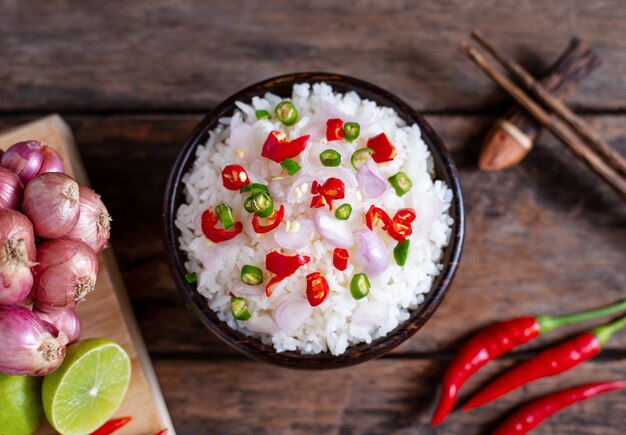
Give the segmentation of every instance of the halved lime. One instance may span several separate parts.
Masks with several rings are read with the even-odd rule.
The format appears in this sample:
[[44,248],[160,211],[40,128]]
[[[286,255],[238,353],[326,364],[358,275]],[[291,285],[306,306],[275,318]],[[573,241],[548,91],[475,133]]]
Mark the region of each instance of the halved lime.
[[130,358],[121,346],[109,340],[100,338],[91,338],[68,347],[64,362],[55,372],[45,377],[42,389],[44,411],[51,425],[63,435],[87,434],[98,428],[110,418],[120,405],[126,393],[130,381],[131,371]]

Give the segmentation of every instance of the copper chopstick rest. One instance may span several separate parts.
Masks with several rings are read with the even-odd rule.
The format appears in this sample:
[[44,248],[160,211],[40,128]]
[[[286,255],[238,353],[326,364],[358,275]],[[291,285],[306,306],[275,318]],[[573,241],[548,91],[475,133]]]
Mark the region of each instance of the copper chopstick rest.
[[471,60],[497,84],[501,87],[538,121],[558,138],[577,157],[612,187],[622,199],[626,201],[626,177],[623,173],[626,169],[623,157],[604,142],[599,137],[585,122],[574,114],[562,103],[554,98],[519,65],[489,44],[480,35],[474,34],[474,38],[505,68],[510,71],[527,91],[532,93],[545,105],[550,108],[551,112],[546,111],[543,107],[532,99],[526,92],[487,61],[479,51],[465,43],[460,45],[460,51]]
[[[496,121],[484,140],[478,163],[480,169],[490,171],[504,169],[513,166],[523,160],[530,151],[541,129],[541,124],[520,107],[516,105]],[[564,100],[572,93],[578,83],[600,65],[600,60],[596,53],[583,42],[577,38],[572,38],[567,47],[548,71],[541,81],[542,85],[555,97]]]

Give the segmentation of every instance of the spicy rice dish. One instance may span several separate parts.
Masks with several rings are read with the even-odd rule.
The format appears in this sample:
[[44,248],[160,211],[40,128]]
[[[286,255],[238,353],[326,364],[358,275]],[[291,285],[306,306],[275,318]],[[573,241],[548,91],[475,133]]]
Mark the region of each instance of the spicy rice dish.
[[282,98],[270,93],[239,103],[231,117],[220,119],[205,145],[197,147],[194,164],[183,178],[185,200],[175,215],[180,247],[186,254],[187,281],[195,284],[209,306],[228,326],[273,346],[278,351],[298,351],[309,355],[326,351],[339,356],[350,346],[384,336],[410,317],[410,310],[420,306],[442,268],[442,254],[449,241],[453,221],[449,213],[453,193],[443,181],[435,179],[432,157],[417,125],[407,125],[394,110],[361,98],[355,92],[337,93],[326,83],[294,85],[291,98]]

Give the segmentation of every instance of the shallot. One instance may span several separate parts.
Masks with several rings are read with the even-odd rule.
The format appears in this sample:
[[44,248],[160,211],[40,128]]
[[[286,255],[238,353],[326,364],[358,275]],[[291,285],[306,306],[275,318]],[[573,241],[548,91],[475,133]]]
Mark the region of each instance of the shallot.
[[364,197],[370,199],[378,197],[384,193],[387,189],[387,182],[375,163],[370,160],[368,160],[361,164],[356,175],[359,185],[360,190],[362,191]]
[[31,269],[35,259],[35,245],[32,225],[26,216],[16,211],[8,209],[0,209],[0,277],[2,284],[0,288],[0,304],[15,304],[26,298],[33,286],[33,277]]
[[389,317],[389,312],[387,306],[381,302],[371,301],[366,304],[360,304],[354,312],[352,316],[352,322],[357,325],[364,327],[377,327],[386,323]]
[[422,194],[416,196],[415,203],[418,204],[415,208],[416,217],[412,224],[412,229],[414,237],[418,238],[426,235],[443,210],[443,204],[433,192],[429,194]]
[[354,243],[354,239],[349,225],[344,221],[335,219],[332,214],[322,210],[317,210],[314,214],[314,219],[317,230],[324,239],[327,242],[334,247],[339,248],[350,248]]
[[389,267],[389,256],[386,248],[383,242],[375,232],[367,230],[356,230],[354,233],[358,240],[358,248],[355,257],[369,277],[373,277],[377,276],[384,272]]
[[13,144],[2,156],[0,160],[0,165],[12,171],[17,174],[24,184],[41,174],[51,172],[64,172],[64,168],[62,160],[58,153],[43,142],[35,140],[30,140]]
[[33,292],[36,308],[42,311],[49,312],[60,309],[72,309],[90,293],[94,290],[99,266],[96,254],[89,246],[79,240],[67,238],[46,241],[37,247],[37,265],[33,268],[34,280]]
[[299,218],[294,222],[282,226],[274,232],[274,238],[277,244],[284,248],[294,250],[301,249],[309,245],[313,236],[315,229],[315,225],[310,219],[304,218]]
[[27,184],[24,192],[23,211],[32,221],[35,233],[38,237],[49,238],[59,238],[67,234],[76,224],[79,218],[80,209],[79,202],[79,185],[70,177],[61,173],[47,173],[37,177]]
[[70,344],[79,340],[82,332],[82,323],[76,311],[71,309],[62,310],[58,310],[51,313],[47,313],[36,309],[32,311],[38,318],[55,326],[59,331],[63,332],[67,335],[68,341]]
[[23,191],[23,184],[18,176],[10,170],[0,166],[0,208],[18,209],[21,202]]
[[58,368],[65,356],[67,336],[50,323],[39,319],[36,315],[26,308],[13,305],[0,305],[0,346],[2,350],[0,354],[0,372],[11,375],[18,375],[41,376],[49,374]]
[[313,309],[304,297],[292,295],[287,295],[277,306],[275,314],[275,321],[281,330],[288,333],[300,327],[312,313]]
[[80,208],[79,219],[75,225],[66,236],[81,240],[91,247],[98,254],[107,244],[110,234],[110,226],[111,218],[106,208],[99,195],[89,187],[79,186]]

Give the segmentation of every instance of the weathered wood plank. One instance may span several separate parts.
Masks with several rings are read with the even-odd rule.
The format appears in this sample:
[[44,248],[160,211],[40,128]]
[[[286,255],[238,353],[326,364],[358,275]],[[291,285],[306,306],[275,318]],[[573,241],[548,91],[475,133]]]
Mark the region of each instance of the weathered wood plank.
[[458,54],[456,46],[474,27],[481,27],[493,40],[538,74],[559,55],[572,35],[583,36],[605,60],[605,65],[585,81],[570,101],[579,108],[626,109],[626,9],[619,0],[565,0],[557,3],[538,0],[485,2],[464,0],[411,2],[406,0],[340,2],[324,0],[314,2],[285,0],[266,2],[248,0],[171,2],[166,0],[88,2],[46,1],[34,7],[32,2],[6,0],[0,3],[0,111],[64,111],[204,110],[244,86],[265,78],[293,71],[324,70],[353,75],[378,84],[396,92],[418,108],[433,110],[469,110],[503,104],[503,96],[486,78]]
[[[398,349],[396,353],[436,352],[453,350],[468,332],[494,320],[524,314],[561,313],[595,306],[625,297],[626,228],[624,219],[626,212],[622,203],[575,159],[545,135],[537,148],[523,164],[511,170],[497,173],[482,173],[475,167],[476,147],[491,119],[486,117],[430,116],[430,120],[448,143],[460,168],[468,213],[466,246],[459,275],[442,306],[421,332]],[[70,117],[85,165],[95,188],[101,192],[113,215],[113,242],[132,301],[149,349],[154,354],[185,352],[205,355],[231,353],[229,349],[212,337],[184,306],[175,289],[165,262],[159,219],[163,188],[167,174],[180,145],[200,117],[182,116],[148,116]],[[625,118],[620,116],[588,117],[614,145],[626,152]],[[619,334],[609,344],[609,349],[626,350],[626,334]],[[0,119],[1,128],[18,122],[11,119]]]
[[[516,406],[535,397],[572,386],[603,380],[623,379],[626,375],[624,362],[590,362],[558,377],[540,380],[493,403],[468,413],[456,411],[440,426],[434,429],[429,426],[430,417],[435,404],[439,378],[444,364],[439,360],[398,360],[382,359],[346,370],[323,372],[299,372],[247,361],[156,361],[156,369],[179,433],[282,434],[316,433],[333,434],[485,434]],[[622,434],[626,412],[626,390],[605,395],[576,405],[549,419],[533,433],[539,434]],[[490,364],[462,390],[462,401],[495,374],[513,362],[509,361]]]

